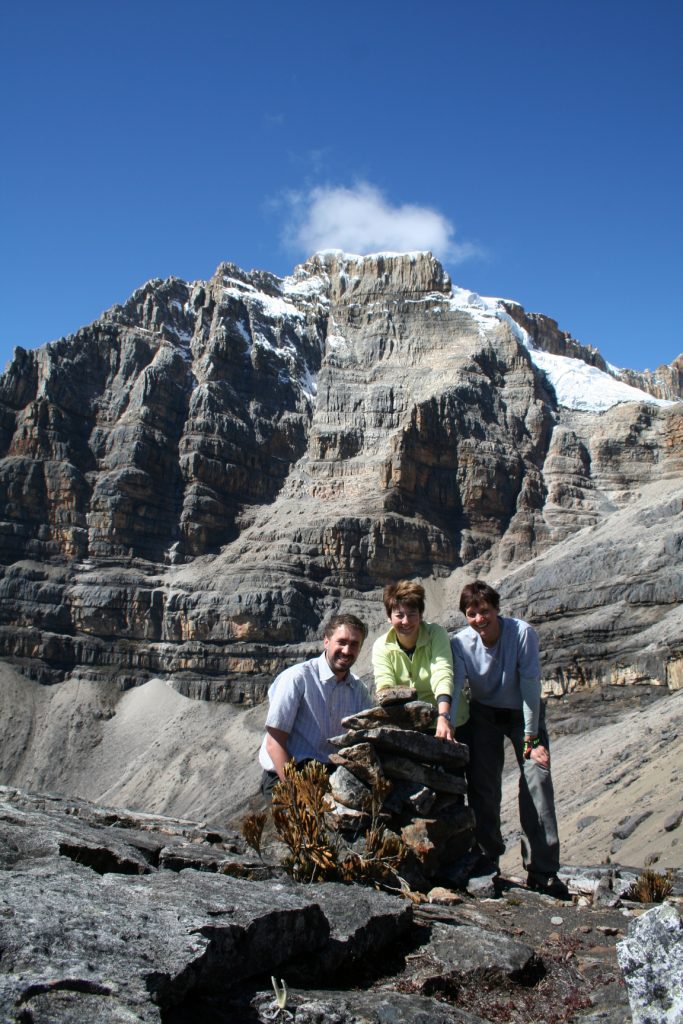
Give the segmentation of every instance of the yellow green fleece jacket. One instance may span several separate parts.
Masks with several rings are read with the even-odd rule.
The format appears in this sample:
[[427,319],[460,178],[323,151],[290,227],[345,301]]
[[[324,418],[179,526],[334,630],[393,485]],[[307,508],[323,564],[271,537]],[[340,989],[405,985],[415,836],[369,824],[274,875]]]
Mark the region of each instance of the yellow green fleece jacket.
[[[412,686],[416,689],[418,699],[435,704],[440,696],[453,696],[453,663],[450,641],[446,630],[439,625],[423,621],[420,626],[416,646],[411,659],[401,647],[393,627],[373,643],[372,658],[375,690],[398,686]],[[468,703],[464,696],[460,699],[453,721],[456,726],[464,723],[468,717]]]

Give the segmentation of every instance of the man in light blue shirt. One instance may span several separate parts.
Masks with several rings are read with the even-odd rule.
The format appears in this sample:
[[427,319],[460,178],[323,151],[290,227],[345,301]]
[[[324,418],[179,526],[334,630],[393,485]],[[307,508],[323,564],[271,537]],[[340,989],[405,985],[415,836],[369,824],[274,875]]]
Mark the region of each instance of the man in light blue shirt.
[[470,748],[468,775],[468,798],[476,819],[476,839],[482,854],[476,873],[497,873],[499,858],[505,850],[500,827],[500,810],[505,737],[512,742],[520,769],[519,810],[522,829],[522,857],[530,888],[561,898],[569,896],[566,887],[557,877],[559,866],[559,841],[555,811],[548,740],[543,719],[538,635],[525,621],[499,615],[499,594],[485,582],[477,580],[463,588],[459,606],[469,625],[452,638],[454,669],[454,703],[467,679],[470,689],[470,718],[465,739]]
[[266,721],[266,732],[258,757],[264,770],[262,791],[268,799],[274,785],[284,778],[284,765],[293,759],[298,769],[313,759],[327,765],[333,749],[328,739],[342,732],[341,719],[370,707],[372,703],[368,690],[350,671],[358,656],[367,633],[366,625],[354,615],[342,614],[331,618],[324,627],[323,652],[320,656],[290,667],[279,674],[271,685],[268,695],[270,705]]

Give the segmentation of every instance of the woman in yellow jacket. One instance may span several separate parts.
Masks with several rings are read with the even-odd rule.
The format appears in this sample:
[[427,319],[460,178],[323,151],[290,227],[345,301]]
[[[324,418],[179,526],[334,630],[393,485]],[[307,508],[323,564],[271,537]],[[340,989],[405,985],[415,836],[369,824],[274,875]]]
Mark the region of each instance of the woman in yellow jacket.
[[402,686],[412,686],[416,688],[418,698],[436,705],[438,710],[436,737],[453,741],[455,728],[463,724],[468,718],[467,700],[462,696],[454,715],[451,708],[453,691],[453,663],[449,636],[443,627],[424,621],[425,593],[422,585],[406,580],[384,587],[383,600],[391,628],[374,642],[372,653],[375,689]]

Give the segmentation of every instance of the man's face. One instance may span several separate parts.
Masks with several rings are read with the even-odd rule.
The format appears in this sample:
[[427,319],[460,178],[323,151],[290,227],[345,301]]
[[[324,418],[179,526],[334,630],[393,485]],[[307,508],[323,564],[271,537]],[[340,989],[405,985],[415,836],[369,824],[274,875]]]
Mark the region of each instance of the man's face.
[[500,625],[498,619],[498,611],[485,601],[481,600],[475,604],[468,606],[464,612],[469,626],[477,632],[486,646],[491,646],[496,643],[500,634]]
[[339,626],[330,637],[324,637],[324,650],[328,663],[338,678],[344,678],[357,659],[363,643],[363,634],[352,627],[346,626]]

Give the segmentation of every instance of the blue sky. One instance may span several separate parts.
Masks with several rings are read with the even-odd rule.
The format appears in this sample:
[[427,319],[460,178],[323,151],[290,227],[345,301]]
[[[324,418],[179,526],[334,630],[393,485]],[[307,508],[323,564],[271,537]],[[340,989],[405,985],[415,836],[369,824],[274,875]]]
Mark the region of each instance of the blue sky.
[[683,61],[683,4],[678,0],[437,0],[431,4],[395,0],[237,4],[227,0],[123,0],[105,5],[86,0],[9,4],[0,12],[0,370],[17,344],[33,347],[78,329],[152,277],[208,278],[222,259],[284,275],[320,246],[354,251],[433,248],[458,284],[483,294],[505,296],[552,317],[584,344],[594,344],[611,363],[637,369],[669,362],[683,350],[679,312],[683,299]]

